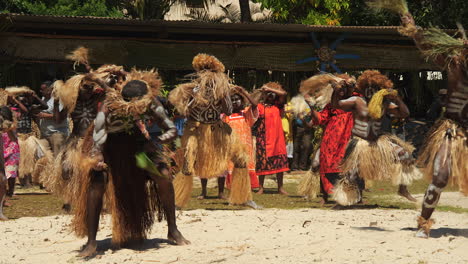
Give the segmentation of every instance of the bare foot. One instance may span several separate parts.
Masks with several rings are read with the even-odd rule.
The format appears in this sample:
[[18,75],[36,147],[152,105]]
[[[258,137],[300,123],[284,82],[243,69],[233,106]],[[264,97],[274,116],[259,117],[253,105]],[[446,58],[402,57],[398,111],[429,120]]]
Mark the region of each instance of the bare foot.
[[178,245],[188,245],[192,243],[183,237],[183,236],[178,229],[173,230],[175,231],[169,231],[168,234],[168,240],[169,240],[177,244]]
[[4,213],[0,213],[0,221],[5,221],[9,219],[7,217],[2,214]]
[[198,196],[197,199],[200,200],[204,200],[206,198],[206,194],[202,194]]
[[224,193],[220,193],[219,195],[218,193],[218,199],[221,199],[226,200],[226,196],[225,198]]
[[282,195],[289,195],[282,187],[278,189],[278,193]]
[[88,241],[82,250],[80,251],[79,256],[82,257],[90,257],[96,254],[97,244],[97,242],[95,241]]
[[423,229],[419,229],[416,234],[415,236],[419,238],[427,238],[425,239],[429,238],[429,234],[424,230]]
[[407,189],[408,188],[400,188],[398,192],[398,196],[399,195],[407,199],[412,202],[417,202],[417,200],[411,195]]
[[322,207],[328,202],[327,199],[323,198],[322,197],[319,203],[320,207]]
[[264,189],[263,188],[259,188],[257,192],[257,194],[261,195],[262,194],[264,193]]
[[261,206],[255,203],[254,201],[250,200],[246,202],[245,205],[254,209],[258,210],[263,209],[263,206]]
[[5,200],[3,203],[3,206],[6,207],[11,207],[11,203],[9,203],[9,202]]

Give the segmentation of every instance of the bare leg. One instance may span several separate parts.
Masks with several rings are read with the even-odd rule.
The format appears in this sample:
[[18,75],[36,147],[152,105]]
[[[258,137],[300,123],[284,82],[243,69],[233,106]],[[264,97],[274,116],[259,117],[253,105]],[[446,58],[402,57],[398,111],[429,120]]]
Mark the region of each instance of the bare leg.
[[278,187],[278,193],[284,195],[288,195],[288,193],[284,190],[283,185],[283,175],[284,175],[282,171],[281,173],[277,173],[276,175]]
[[412,196],[408,190],[406,185],[400,184],[399,186],[398,195],[399,195],[409,200],[409,201],[416,202],[417,200]]
[[428,238],[429,234],[430,228],[433,222],[430,218],[437,205],[443,188],[447,185],[450,173],[450,169],[451,159],[450,153],[451,141],[447,141],[442,144],[434,160],[434,169],[432,183],[428,187],[425,194],[420,218],[418,220],[418,227],[419,229],[416,235],[417,237]]
[[7,180],[5,176],[0,174],[0,212],[0,220],[8,220],[8,219],[3,213],[3,204],[5,200],[6,196],[7,188]]
[[201,180],[202,192],[197,198],[197,199],[201,200],[206,198],[207,194],[207,185],[208,179],[203,178],[199,179]]
[[168,169],[163,166],[158,166],[161,173],[167,176],[167,178],[160,177],[150,174],[151,178],[155,181],[158,186],[158,194],[164,210],[166,217],[168,228],[168,239],[174,242],[178,245],[186,245],[191,243],[184,238],[184,237],[178,229],[176,223],[175,205],[174,190],[172,182],[169,179],[169,173]]
[[265,177],[266,176],[262,175],[257,176],[259,177],[259,184],[260,186],[258,192],[257,190],[257,194],[263,194],[264,190],[264,183]]
[[96,252],[97,246],[96,237],[98,229],[100,215],[103,203],[103,197],[105,190],[106,177],[105,172],[98,172],[94,171],[92,176],[90,189],[88,190],[87,199],[87,214],[86,223],[88,231],[88,240],[85,246],[79,255],[83,257],[88,257],[94,255]]
[[14,195],[14,191],[15,187],[16,178],[8,178],[7,183],[8,181],[8,190],[7,194],[10,198],[11,197]]
[[224,195],[224,189],[225,181],[225,177],[218,177],[218,198],[221,199],[226,199]]

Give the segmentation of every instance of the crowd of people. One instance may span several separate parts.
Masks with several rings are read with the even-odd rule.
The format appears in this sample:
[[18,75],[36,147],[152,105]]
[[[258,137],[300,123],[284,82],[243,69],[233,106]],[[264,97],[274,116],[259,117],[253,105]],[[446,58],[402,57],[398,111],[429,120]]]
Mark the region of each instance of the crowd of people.
[[[385,119],[400,119],[409,117],[409,110],[391,81],[377,70],[366,70],[356,77],[346,74],[317,74],[302,82],[297,96],[286,102],[287,93],[278,82],[268,82],[252,92],[232,83],[221,61],[209,54],[198,54],[193,59],[194,73],[188,76],[188,82],[179,85],[165,98],[160,97],[161,79],[156,71],[134,69],[126,72],[122,66],[104,64],[95,70],[89,65],[87,49],[79,48],[67,57],[86,67],[86,72],[74,75],[66,81],[44,82],[40,88],[42,99],[28,87],[8,87],[2,91],[0,114],[2,133],[4,176],[0,186],[1,207],[12,205],[5,197],[12,197],[18,176],[24,185],[38,184],[62,197],[65,209],[73,213],[72,226],[77,235],[89,238],[80,255],[89,256],[95,253],[100,214],[104,210],[112,214],[113,232],[112,240],[115,245],[124,246],[144,239],[155,220],[160,220],[165,216],[168,226],[168,238],[180,245],[189,244],[176,225],[175,208],[184,208],[192,195],[194,177],[200,177],[202,189],[199,199],[207,198],[207,179],[217,178],[219,198],[224,198],[225,185],[229,190],[229,204],[262,208],[253,201],[252,190],[257,189],[257,194],[264,194],[265,175],[275,175],[278,193],[288,195],[283,185],[284,173],[294,169],[307,171],[299,189],[304,196],[315,197],[320,191],[323,204],[332,196],[338,205],[345,206],[361,203],[366,181],[388,180],[398,187],[397,193],[411,201],[416,201],[406,188],[414,180],[422,177],[420,167],[432,182],[427,189],[418,223],[418,237],[428,237],[432,222],[431,217],[443,189],[451,178],[457,182],[464,194],[468,193],[467,139],[468,112],[467,108],[468,92],[468,41],[463,42],[456,56],[431,52],[440,43],[431,41],[427,32],[416,26],[410,13],[401,14],[402,33],[413,38],[418,48],[449,70],[444,117],[435,123],[416,161],[412,143],[391,134]],[[323,129],[320,144],[315,151],[311,144],[317,126]],[[0,207],[0,218],[6,219],[2,212]]]

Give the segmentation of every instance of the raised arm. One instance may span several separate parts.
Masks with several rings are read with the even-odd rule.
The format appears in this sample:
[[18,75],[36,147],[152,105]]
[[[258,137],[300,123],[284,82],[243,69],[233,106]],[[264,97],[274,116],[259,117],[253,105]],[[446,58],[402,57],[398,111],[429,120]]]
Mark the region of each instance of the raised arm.
[[247,91],[241,88],[237,88],[236,86],[236,92],[237,92],[242,95],[248,100],[251,105],[252,110],[255,111],[257,108],[258,102],[259,101],[251,97]]
[[153,118],[157,123],[157,125],[161,128],[165,130],[165,132],[161,135],[157,137],[158,141],[161,143],[165,143],[173,141],[177,136],[177,130],[173,122],[169,119],[163,106],[161,102],[156,98],[155,98],[152,105],[151,106],[151,112],[153,116]]
[[405,104],[400,96],[397,96],[395,100],[397,105],[398,105],[398,114],[397,114],[399,118],[407,118],[410,114],[409,110],[406,104]]
[[[416,25],[412,14],[408,12],[408,13],[400,15],[401,23],[403,28],[401,31],[402,34],[407,36],[413,38],[417,48],[422,52],[428,51],[433,48],[431,45],[424,43],[424,30],[420,27]],[[440,67],[444,67],[446,59],[446,56],[440,55],[434,59],[434,63],[435,63]]]
[[362,100],[362,99],[356,96],[352,96],[352,97],[338,101],[338,107],[343,110],[349,112],[355,110],[357,106],[359,101]]
[[7,100],[8,100],[11,105],[16,104],[17,104],[19,108],[22,112],[27,113],[29,112],[28,108],[17,99],[13,96],[9,96]]

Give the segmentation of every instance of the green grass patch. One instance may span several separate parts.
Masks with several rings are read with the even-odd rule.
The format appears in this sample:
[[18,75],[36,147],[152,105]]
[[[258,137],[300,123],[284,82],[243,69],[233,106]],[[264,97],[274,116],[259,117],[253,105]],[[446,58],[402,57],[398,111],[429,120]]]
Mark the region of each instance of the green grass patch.
[[[40,191],[36,187],[31,189],[18,189],[16,196],[10,202],[12,207],[5,207],[5,215],[11,219],[16,219],[22,217],[38,217],[63,214],[61,199],[54,195]],[[296,194],[297,183],[286,183],[285,188],[290,196],[278,195],[276,188],[267,188],[263,195],[252,194],[254,201],[265,208],[291,209],[312,208],[318,208],[326,210],[330,210],[334,205],[333,203],[326,204],[322,207],[320,203],[321,198],[316,198],[309,201],[306,200]],[[422,205],[399,199],[396,197],[397,187],[387,182],[375,182],[369,188],[371,192],[364,192],[364,198],[365,204],[353,206],[353,209],[417,209]],[[208,198],[203,200],[198,200],[197,197],[201,192],[201,188],[194,188],[190,202],[184,210],[206,209],[207,210],[243,210],[247,208],[240,206],[230,206],[227,200],[217,199],[217,188],[208,188]],[[428,185],[427,181],[421,180],[413,183],[409,188],[412,194],[424,193]],[[468,209],[453,206],[441,205],[435,210],[442,211],[460,213],[468,213]],[[457,191],[457,187],[447,187],[443,191]],[[224,195],[228,196],[228,190]]]

